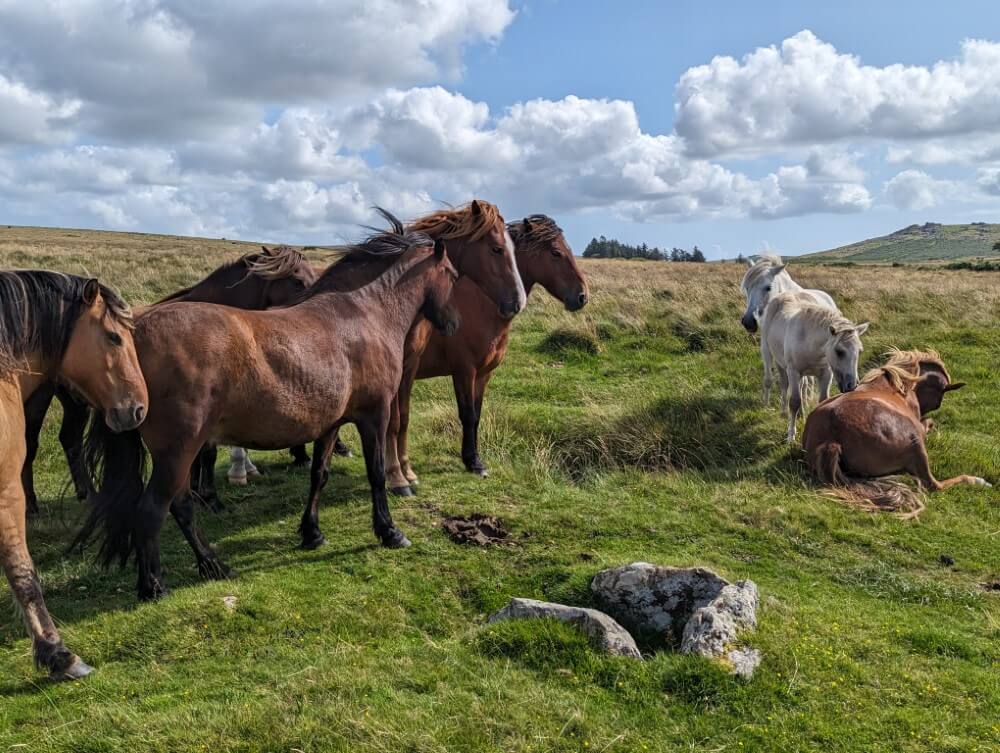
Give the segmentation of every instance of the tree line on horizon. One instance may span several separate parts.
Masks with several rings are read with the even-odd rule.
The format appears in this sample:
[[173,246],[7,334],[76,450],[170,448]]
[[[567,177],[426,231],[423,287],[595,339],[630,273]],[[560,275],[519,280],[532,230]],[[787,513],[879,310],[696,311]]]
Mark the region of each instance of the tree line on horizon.
[[705,262],[706,258],[701,250],[696,246],[690,251],[676,247],[669,250],[659,248],[655,246],[651,247],[644,243],[637,245],[630,245],[614,239],[609,239],[602,235],[598,238],[593,238],[586,247],[583,253],[583,257],[590,258],[601,258],[640,259],[660,261]]

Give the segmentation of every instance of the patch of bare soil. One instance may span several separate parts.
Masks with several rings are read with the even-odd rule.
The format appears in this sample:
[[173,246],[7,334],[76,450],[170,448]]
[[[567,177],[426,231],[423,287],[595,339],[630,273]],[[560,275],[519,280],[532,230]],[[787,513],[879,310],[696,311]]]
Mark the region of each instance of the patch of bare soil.
[[511,545],[515,542],[498,517],[475,513],[467,517],[463,516],[450,516],[443,521],[442,527],[452,540],[460,544],[469,544],[479,546]]

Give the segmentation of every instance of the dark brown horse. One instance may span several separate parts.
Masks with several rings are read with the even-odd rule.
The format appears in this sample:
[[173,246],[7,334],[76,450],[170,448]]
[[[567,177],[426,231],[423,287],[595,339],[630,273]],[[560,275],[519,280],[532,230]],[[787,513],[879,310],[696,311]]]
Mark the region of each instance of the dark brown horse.
[[967,475],[940,481],[932,474],[924,439],[931,425],[927,413],[940,407],[944,393],[964,387],[964,382],[953,383],[944,364],[936,352],[893,351],[885,365],[868,373],[854,391],[840,394],[821,403],[808,417],[803,436],[809,467],[820,481],[832,485],[837,496],[862,509],[892,511],[903,517],[915,517],[924,507],[919,498],[906,484],[881,477],[904,472],[916,477],[925,490],[938,491],[959,484],[990,486],[984,479]]
[[90,667],[65,647],[44,602],[41,587],[27,548],[25,500],[20,474],[25,454],[24,402],[47,380],[55,380],[71,389],[102,412],[104,422],[114,431],[135,429],[144,419],[148,397],[133,344],[131,314],[120,298],[95,280],[51,272],[0,272],[0,554],[5,574],[31,633],[35,662],[58,679],[74,679],[90,674]]
[[[461,457],[467,469],[483,477],[488,474],[478,452],[478,428],[485,391],[495,369],[499,367],[505,357],[512,320],[499,315],[496,308],[473,281],[462,278],[456,287],[452,301],[460,313],[461,324],[454,337],[446,338],[431,332],[427,345],[416,364],[411,360],[404,372],[399,401],[399,424],[396,436],[399,467],[386,468],[390,486],[394,492],[405,495],[409,492],[408,485],[418,483],[409,463],[407,437],[411,391],[415,379],[450,376],[453,382],[463,434]],[[570,311],[580,310],[588,301],[588,286],[562,231],[552,219],[544,215],[534,215],[506,226],[514,243],[518,269],[527,295],[538,283]],[[390,432],[387,443],[393,439]]]
[[[317,279],[318,274],[301,253],[287,246],[280,246],[245,255],[234,261],[225,263],[196,284],[178,291],[157,302],[153,306],[168,302],[200,302],[220,304],[248,310],[261,310],[290,303]],[[63,408],[63,416],[59,437],[67,459],[77,497],[82,500],[87,496],[89,484],[82,467],[81,451],[85,428],[89,413],[87,405],[52,381],[38,388],[25,403],[27,453],[22,475],[29,515],[38,514],[37,500],[33,480],[33,463],[37,453],[39,437],[45,416],[54,397],[58,398]],[[214,447],[200,458],[211,466],[198,463],[191,469],[196,479],[214,471]],[[293,448],[293,457],[298,464],[307,463],[309,459],[302,447]],[[137,318],[151,307],[137,307],[134,312]],[[216,506],[217,500],[207,495],[205,502]]]
[[[104,460],[103,478],[89,517],[76,541],[83,544],[100,526],[103,530],[102,556],[106,564],[137,554],[139,598],[152,599],[165,593],[159,555],[159,531],[169,509],[196,554],[200,572],[207,577],[225,577],[230,573],[195,525],[188,473],[195,456],[203,444],[219,442],[261,449],[277,449],[315,440],[310,492],[301,526],[304,543],[312,547],[323,541],[317,519],[318,498],[328,476],[327,462],[337,428],[347,422],[355,423],[361,437],[372,493],[374,531],[385,547],[404,547],[410,542],[393,523],[387,504],[384,480],[384,441],[390,406],[399,383],[405,337],[417,317],[422,315],[444,331],[458,327],[453,309],[447,306],[457,274],[442,245],[396,224],[393,231],[375,234],[362,244],[347,249],[344,259],[331,266],[294,306],[255,312],[198,303],[173,303],[155,307],[136,322],[135,343],[150,392],[150,412],[141,430],[119,438],[100,431],[88,443]],[[369,268],[371,283],[348,294],[338,291],[343,266]],[[144,490],[141,477],[143,440],[153,458],[152,474]]]

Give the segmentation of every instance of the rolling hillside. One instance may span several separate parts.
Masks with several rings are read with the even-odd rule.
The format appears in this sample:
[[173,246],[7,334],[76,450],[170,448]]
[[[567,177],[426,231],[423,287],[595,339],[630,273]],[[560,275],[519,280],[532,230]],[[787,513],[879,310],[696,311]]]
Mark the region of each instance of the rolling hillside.
[[969,224],[945,225],[929,222],[922,225],[912,225],[887,235],[828,250],[803,255],[797,260],[822,262],[835,261],[867,262],[872,263],[950,261],[982,257],[993,260],[1000,260],[1000,251],[993,250],[993,245],[1000,240],[1000,224],[973,223]]

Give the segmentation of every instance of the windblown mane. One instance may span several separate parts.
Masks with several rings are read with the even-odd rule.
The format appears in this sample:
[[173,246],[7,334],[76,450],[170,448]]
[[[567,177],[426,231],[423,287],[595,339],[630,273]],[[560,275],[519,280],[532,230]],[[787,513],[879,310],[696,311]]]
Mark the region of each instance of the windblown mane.
[[780,256],[771,254],[765,254],[760,256],[757,260],[746,272],[741,282],[741,290],[748,291],[753,287],[773,269],[782,265],[783,262]]
[[361,243],[334,248],[333,253],[336,257],[311,287],[304,291],[296,302],[306,299],[319,292],[340,292],[359,288],[359,277],[363,276],[362,284],[366,284],[382,274],[391,266],[412,246],[433,246],[434,241],[427,233],[404,227],[401,221],[382,207],[375,207],[376,211],[391,225],[389,230],[368,229],[373,232]]
[[498,222],[502,223],[503,219],[497,207],[489,202],[477,200],[481,211],[477,214],[472,211],[472,202],[455,208],[441,209],[418,218],[409,224],[408,229],[412,231],[421,231],[434,238],[446,240],[468,236],[473,242],[482,239]]
[[[61,359],[69,341],[75,323],[82,309],[84,288],[87,282],[87,278],[50,271],[19,270],[0,272],[0,366],[0,370],[8,372],[31,353],[39,352],[44,359]],[[131,309],[118,295],[103,285],[99,285],[100,293],[105,303],[105,315],[129,329],[133,327]]]
[[531,248],[554,242],[564,233],[552,218],[541,214],[536,214],[525,218],[530,223],[531,229],[526,232],[524,228],[524,220],[516,221],[507,224],[507,229],[517,248],[522,249]]
[[893,348],[885,354],[888,358],[886,363],[867,372],[860,382],[867,383],[879,380],[884,376],[897,391],[904,395],[914,389],[921,376],[921,366],[928,365],[941,372],[950,384],[951,378],[939,354],[934,350],[924,351],[913,350],[904,351]]

